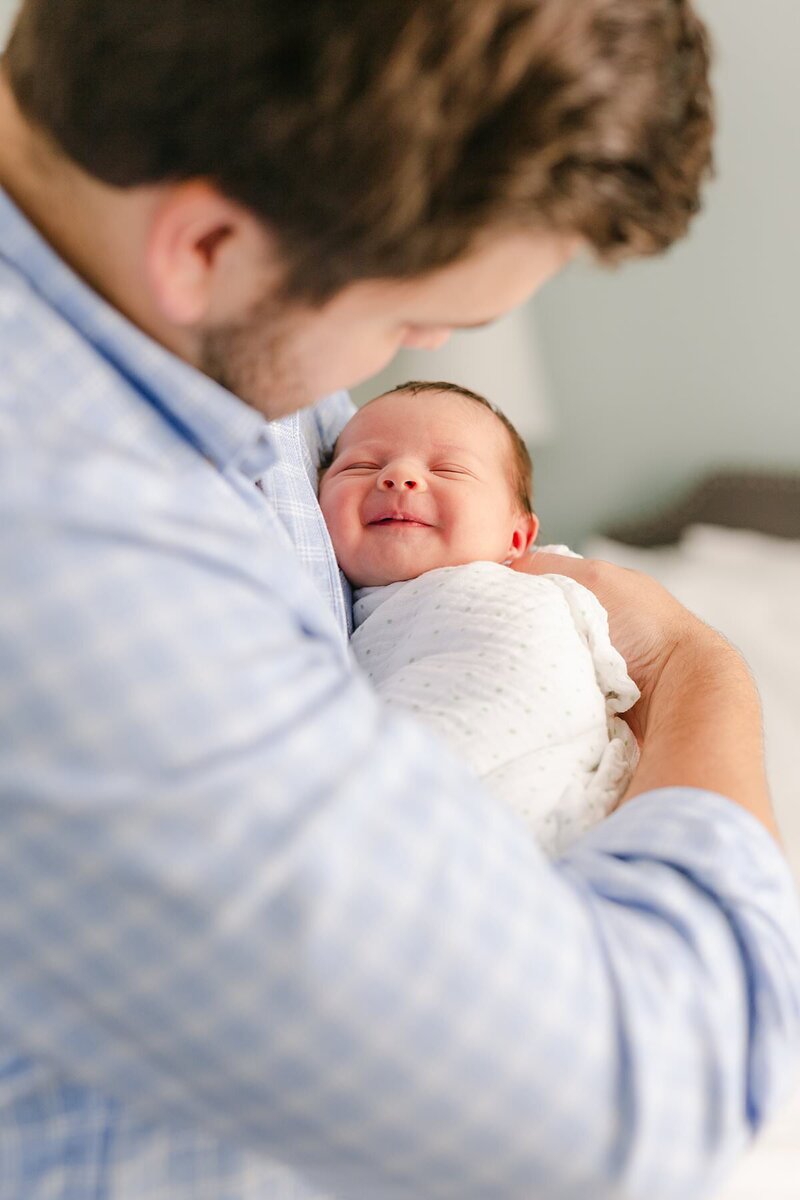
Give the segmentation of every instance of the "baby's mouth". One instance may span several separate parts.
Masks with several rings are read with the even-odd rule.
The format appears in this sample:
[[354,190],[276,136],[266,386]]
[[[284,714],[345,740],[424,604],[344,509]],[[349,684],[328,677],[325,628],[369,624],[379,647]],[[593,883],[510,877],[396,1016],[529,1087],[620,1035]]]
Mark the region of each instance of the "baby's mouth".
[[398,513],[394,514],[389,514],[372,519],[368,523],[369,526],[390,526],[401,525],[415,527],[428,527],[428,523],[418,518],[406,513]]

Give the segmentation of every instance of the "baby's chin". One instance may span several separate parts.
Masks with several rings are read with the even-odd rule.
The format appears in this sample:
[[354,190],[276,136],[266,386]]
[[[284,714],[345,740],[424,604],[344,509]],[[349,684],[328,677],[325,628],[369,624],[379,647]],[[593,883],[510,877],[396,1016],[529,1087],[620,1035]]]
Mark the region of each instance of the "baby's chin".
[[349,582],[354,589],[359,589],[370,587],[388,586],[398,582],[405,582],[418,577],[427,571],[437,568],[426,566],[417,570],[399,569],[394,571],[384,570],[359,570],[351,573],[345,570],[345,574]]
[[351,571],[343,564],[343,571],[354,589],[385,586],[400,582],[407,582],[433,570],[461,565],[478,560],[480,555],[473,557],[456,556],[444,554],[440,556],[431,555],[423,561],[404,560],[401,556],[393,560],[390,556],[387,560],[354,565]]
[[360,564],[351,571],[345,567],[345,573],[352,586],[357,589],[368,587],[388,586],[394,583],[410,581],[431,570],[450,565],[443,556],[441,561],[433,559],[424,563],[386,561],[380,563]]

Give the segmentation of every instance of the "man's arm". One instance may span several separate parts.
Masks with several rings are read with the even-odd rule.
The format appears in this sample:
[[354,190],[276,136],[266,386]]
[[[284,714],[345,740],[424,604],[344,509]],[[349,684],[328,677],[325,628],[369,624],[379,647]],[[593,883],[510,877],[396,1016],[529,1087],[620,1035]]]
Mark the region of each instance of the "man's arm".
[[690,786],[718,792],[736,802],[760,820],[776,839],[780,838],[770,802],[765,769],[761,709],[756,688],[742,657],[717,633],[699,625],[693,633],[689,633],[678,643],[662,669],[660,679],[650,698],[646,729],[639,766],[625,799],[668,784]]
[[162,485],[129,504],[133,484],[118,467],[119,492],[100,508],[77,467],[58,487],[59,514],[30,510],[25,476],[0,528],[2,697],[5,745],[0,772],[0,1013],[5,1036],[148,1120],[187,1119],[290,1164],[329,1192],[350,1197],[529,1197],[693,1196],[730,1158],[780,1093],[800,1037],[798,921],[791,881],[773,842],[747,815],[722,798],[679,789],[635,798],[556,866],[546,862],[516,820],[499,808],[439,744],[411,722],[389,716],[346,663],[313,602],[313,589],[290,554],[216,485],[207,488],[203,522],[171,517]]

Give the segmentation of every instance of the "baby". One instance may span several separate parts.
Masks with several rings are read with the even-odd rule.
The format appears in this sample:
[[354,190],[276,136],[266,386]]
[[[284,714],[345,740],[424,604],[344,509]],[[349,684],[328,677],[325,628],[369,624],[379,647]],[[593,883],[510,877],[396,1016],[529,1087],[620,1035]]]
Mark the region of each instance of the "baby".
[[545,850],[553,855],[612,810],[624,791],[638,756],[634,736],[619,715],[635,703],[639,693],[609,639],[606,613],[591,592],[562,575],[533,576],[509,569],[509,564],[529,551],[539,528],[531,504],[531,463],[526,447],[509,421],[481,396],[451,383],[407,383],[369,402],[348,422],[321,477],[320,502],[340,565],[355,588],[353,652],[386,703],[409,710],[439,731],[485,780],[491,791],[525,818]]

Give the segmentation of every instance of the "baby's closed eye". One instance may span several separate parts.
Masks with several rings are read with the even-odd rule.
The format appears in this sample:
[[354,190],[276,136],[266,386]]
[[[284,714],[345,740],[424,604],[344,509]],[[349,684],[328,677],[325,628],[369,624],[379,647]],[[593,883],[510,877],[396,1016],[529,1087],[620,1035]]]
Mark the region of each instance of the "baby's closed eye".
[[475,474],[464,467],[453,464],[438,464],[431,468],[433,473],[443,475],[451,475],[472,476]]

